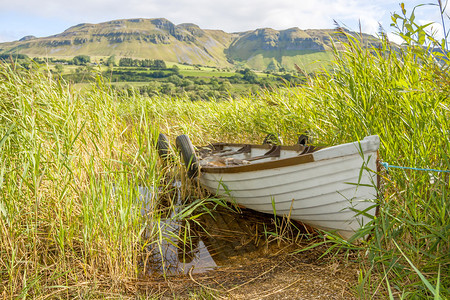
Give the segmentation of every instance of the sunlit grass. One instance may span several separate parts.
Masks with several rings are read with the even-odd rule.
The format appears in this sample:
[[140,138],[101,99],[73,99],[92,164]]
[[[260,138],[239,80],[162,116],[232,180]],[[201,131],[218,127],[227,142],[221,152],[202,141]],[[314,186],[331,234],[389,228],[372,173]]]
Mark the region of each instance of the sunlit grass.
[[145,225],[142,221],[136,186],[156,186],[154,143],[155,130],[144,112],[130,119],[122,118],[116,100],[106,87],[100,86],[84,96],[71,92],[70,86],[59,83],[39,73],[13,70],[8,65],[0,65],[0,134],[2,142],[0,156],[1,163],[0,190],[0,256],[1,274],[0,294],[10,297],[33,297],[51,293],[69,295],[85,281],[88,288],[101,283],[105,275],[113,280],[112,286],[119,285],[122,278],[135,276],[140,251],[141,233]]
[[[161,100],[147,100],[147,106],[164,131],[172,138],[181,133],[187,133],[197,145],[210,141],[261,142],[265,134],[271,132],[281,134],[286,144],[294,144],[296,134],[309,130],[317,144],[331,145],[356,140],[372,134],[378,134],[381,138],[380,159],[392,165],[443,170],[450,170],[448,154],[450,149],[450,102],[446,87],[440,84],[450,81],[448,73],[438,71],[448,66],[439,66],[429,52],[410,51],[384,44],[384,49],[368,49],[361,47],[358,38],[350,38],[344,50],[336,51],[334,70],[310,79],[308,85],[269,92],[261,92],[258,96],[222,102],[203,102],[191,103],[181,100]],[[354,247],[342,241],[342,246],[360,250],[361,258],[368,272],[361,288],[367,294],[385,292],[390,288],[393,294],[408,297],[425,297],[449,293],[450,224],[449,173],[394,169],[387,170],[380,169],[381,182],[380,191],[380,213],[373,222],[373,235],[363,247]],[[440,292],[435,294],[436,286],[440,286]]]
[[[261,143],[266,133],[279,133],[286,144],[294,144],[298,133],[310,132],[316,144],[331,145],[362,139],[365,135],[378,134],[381,139],[380,159],[392,165],[450,170],[448,154],[450,150],[450,110],[448,65],[439,63],[426,51],[391,48],[386,41],[383,49],[367,49],[355,38],[335,52],[335,61],[331,70],[310,78],[304,86],[284,88],[220,102],[198,102],[165,97],[146,98],[139,95],[119,96],[99,80],[86,92],[80,93],[67,84],[35,71],[17,70],[5,63],[0,66],[0,295],[7,298],[20,297],[36,298],[43,295],[68,298],[83,295],[95,296],[97,292],[121,293],[130,280],[138,277],[140,270],[138,265],[150,245],[157,245],[164,234],[151,223],[164,217],[156,208],[141,216],[142,205],[137,188],[142,185],[152,191],[173,189],[167,180],[180,173],[172,167],[164,167],[157,158],[155,144],[159,131],[167,134],[172,142],[178,134],[188,134],[196,146],[216,141]],[[325,242],[356,253],[361,261],[360,285],[354,289],[363,298],[391,296],[411,298],[444,297],[450,296],[450,229],[449,174],[445,173],[395,169],[381,170],[380,213],[372,223],[372,237],[366,242],[357,246],[333,239]],[[183,195],[192,195],[194,202],[174,215],[179,219],[192,217],[195,207],[202,207],[206,200],[185,182]],[[275,241],[284,239],[285,225],[280,223],[279,232],[266,232]],[[160,200],[154,193],[152,200],[155,208]]]

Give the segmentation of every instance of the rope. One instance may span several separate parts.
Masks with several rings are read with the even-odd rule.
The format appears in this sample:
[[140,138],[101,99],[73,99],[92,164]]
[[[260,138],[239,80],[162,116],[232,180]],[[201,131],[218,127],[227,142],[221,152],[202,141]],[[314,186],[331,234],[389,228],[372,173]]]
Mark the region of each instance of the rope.
[[389,168],[405,169],[412,170],[420,171],[437,172],[443,172],[450,173],[450,170],[444,170],[432,169],[424,168],[406,167],[390,165],[386,162],[380,162],[381,165],[388,171]]

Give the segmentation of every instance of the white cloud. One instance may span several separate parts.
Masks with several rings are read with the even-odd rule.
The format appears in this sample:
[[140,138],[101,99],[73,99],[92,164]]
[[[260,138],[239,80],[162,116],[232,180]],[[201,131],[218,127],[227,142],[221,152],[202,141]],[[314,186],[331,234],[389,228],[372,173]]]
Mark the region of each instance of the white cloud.
[[388,39],[393,42],[400,45],[401,44],[403,43],[403,39],[398,35],[394,33],[388,33],[387,36],[388,34]]
[[[364,0],[285,0],[281,1],[265,0],[230,0],[226,1],[202,0],[150,0],[146,1],[138,0],[45,0],[0,0],[1,14],[9,13],[29,16],[55,23],[75,25],[81,23],[96,23],[116,19],[141,17],[146,18],[164,17],[176,24],[188,22],[196,24],[205,29],[220,29],[230,32],[249,30],[264,27],[270,27],[276,29],[284,29],[292,27],[298,27],[303,29],[316,28],[333,28],[333,18],[354,30],[358,30],[358,23],[360,19],[363,32],[374,33],[378,32],[378,23],[382,24],[385,30],[389,31],[390,13],[394,10],[400,11],[397,1],[387,0],[368,1]],[[32,30],[34,26],[32,17],[28,20],[24,18],[22,22]],[[423,0],[409,0],[406,8],[411,8]],[[0,32],[5,27],[0,20]],[[68,27],[49,33],[54,34]]]

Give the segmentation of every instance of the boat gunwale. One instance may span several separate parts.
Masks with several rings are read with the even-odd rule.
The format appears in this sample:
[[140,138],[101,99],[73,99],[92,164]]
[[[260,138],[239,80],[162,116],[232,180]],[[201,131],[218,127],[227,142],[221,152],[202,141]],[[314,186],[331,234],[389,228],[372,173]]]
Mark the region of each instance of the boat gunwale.
[[[253,148],[260,149],[267,149],[268,151],[263,155],[257,157],[253,157],[248,160],[253,163],[240,165],[222,166],[200,166],[200,171],[206,173],[224,174],[225,173],[240,173],[266,170],[304,164],[341,157],[344,157],[355,153],[341,154],[333,157],[317,158],[315,154],[320,150],[330,148],[334,148],[337,146],[328,147],[324,147],[306,146],[298,144],[292,146],[263,144],[264,145],[237,143],[229,143],[219,142],[217,143],[212,143],[206,146],[198,148],[197,153],[201,153],[203,149],[208,149],[213,151],[222,149],[227,146],[232,147],[238,147],[238,150],[229,153],[229,155],[244,153],[248,153],[248,150]],[[289,151],[298,152],[297,156],[284,158],[279,158],[281,151]],[[338,146],[353,144],[357,147],[363,141],[356,141],[358,142],[345,143]],[[267,158],[278,158],[279,159],[274,160],[259,162],[256,160]],[[378,147],[375,151],[378,157]],[[362,155],[360,148],[357,152],[358,152]],[[364,140],[368,138],[367,136]],[[369,150],[368,152],[373,152]]]
[[285,167],[313,162],[315,161],[312,153],[322,148],[318,147],[314,147],[311,152],[303,154],[302,153],[309,148],[301,145],[287,146],[267,145],[247,144],[221,143],[216,143],[198,148],[203,149],[210,147],[224,147],[228,146],[233,147],[241,147],[251,146],[252,148],[263,149],[268,149],[267,153],[261,156],[261,158],[277,158],[271,154],[276,147],[280,150],[298,152],[297,156],[285,158],[281,158],[270,161],[259,162],[255,161],[254,163],[242,165],[215,167],[201,166],[200,168],[201,172],[210,173],[235,173],[257,171]]

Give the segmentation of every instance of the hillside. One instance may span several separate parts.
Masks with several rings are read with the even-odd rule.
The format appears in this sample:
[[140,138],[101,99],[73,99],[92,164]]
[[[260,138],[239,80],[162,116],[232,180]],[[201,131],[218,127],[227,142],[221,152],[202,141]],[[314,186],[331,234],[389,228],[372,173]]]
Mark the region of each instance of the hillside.
[[[47,37],[37,38],[33,36],[27,36],[16,42],[0,43],[0,54],[10,53],[23,54],[33,57],[72,57],[78,55],[101,56],[107,56],[160,59],[170,62],[220,67],[248,67],[258,70],[277,70],[281,68],[294,69],[294,63],[310,69],[311,63],[316,60],[325,60],[329,58],[330,54],[332,35],[336,36],[333,29],[321,30],[302,30],[298,28],[292,28],[280,31],[268,28],[238,33],[227,33],[223,31],[202,29],[197,25],[188,23],[176,25],[164,18],[150,19],[141,19],[131,19],[117,20],[96,24],[81,24],[71,27],[59,34]],[[376,41],[375,37],[368,36],[372,41]]]

